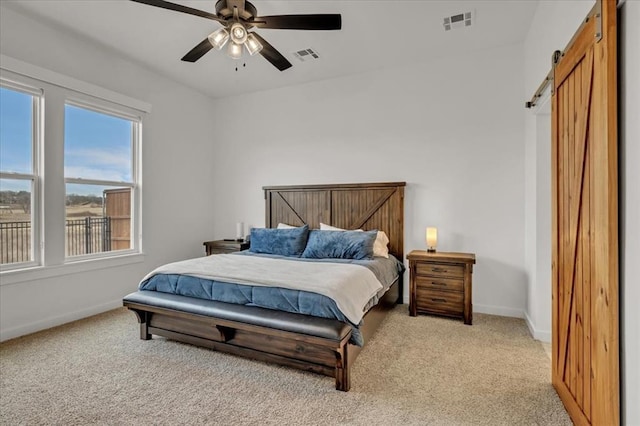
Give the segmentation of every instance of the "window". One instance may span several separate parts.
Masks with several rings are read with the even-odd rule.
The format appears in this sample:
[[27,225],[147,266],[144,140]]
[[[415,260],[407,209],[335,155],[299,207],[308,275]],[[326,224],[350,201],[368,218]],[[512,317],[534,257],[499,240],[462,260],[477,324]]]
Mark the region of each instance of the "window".
[[133,249],[135,244],[131,235],[135,235],[132,208],[135,204],[131,201],[137,188],[135,155],[139,131],[139,119],[76,102],[66,102],[65,107],[64,143],[65,207],[65,257],[93,255],[107,252]]
[[0,264],[4,267],[22,267],[39,261],[39,234],[38,230],[39,218],[33,213],[38,211],[39,194],[37,153],[40,130],[40,115],[41,95],[39,90],[2,80],[0,84]]
[[60,74],[3,56],[0,66],[0,286],[94,269],[143,262],[141,222],[141,167],[140,154],[143,117],[151,110],[151,105],[118,93]]

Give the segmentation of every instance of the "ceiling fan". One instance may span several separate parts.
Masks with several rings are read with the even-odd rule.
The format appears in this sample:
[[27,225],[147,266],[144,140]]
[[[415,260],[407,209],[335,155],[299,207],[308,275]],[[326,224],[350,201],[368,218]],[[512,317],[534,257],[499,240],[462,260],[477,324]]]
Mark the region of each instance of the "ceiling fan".
[[215,14],[162,0],[130,0],[135,2],[184,13],[216,21],[223,26],[212,33],[184,56],[181,61],[195,62],[213,48],[220,50],[229,42],[227,50],[228,55],[235,59],[242,57],[243,45],[251,55],[259,53],[268,61],[282,72],[293,65],[279,52],[255,31],[249,32],[250,28],[308,30],[341,30],[341,14],[277,15],[271,16],[257,16],[257,9],[249,1],[241,0],[217,0],[215,7]]

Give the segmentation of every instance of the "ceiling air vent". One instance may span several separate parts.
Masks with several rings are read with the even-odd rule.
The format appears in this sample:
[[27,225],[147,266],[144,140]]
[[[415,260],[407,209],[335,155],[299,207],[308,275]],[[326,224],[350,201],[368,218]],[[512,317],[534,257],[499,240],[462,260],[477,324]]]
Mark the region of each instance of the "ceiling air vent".
[[466,13],[455,14],[457,15],[448,16],[443,19],[443,25],[446,32],[452,29],[457,29],[471,26],[473,22],[473,12],[464,12]]
[[293,52],[293,55],[302,62],[305,62],[313,60],[319,59],[319,55],[318,55],[317,51],[311,48],[306,48],[308,49],[305,49]]

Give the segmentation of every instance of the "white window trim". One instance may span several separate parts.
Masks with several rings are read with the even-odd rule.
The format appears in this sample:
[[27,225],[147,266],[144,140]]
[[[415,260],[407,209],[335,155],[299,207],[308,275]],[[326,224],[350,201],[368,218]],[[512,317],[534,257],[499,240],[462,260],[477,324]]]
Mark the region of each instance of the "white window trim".
[[93,179],[87,179],[76,177],[64,177],[65,184],[83,184],[131,188],[132,201],[131,206],[131,245],[130,249],[69,256],[65,256],[65,263],[75,263],[90,259],[110,258],[118,254],[136,254],[141,252],[140,217],[136,215],[141,203],[139,185],[140,175],[138,171],[140,167],[140,155],[142,118],[133,111],[126,111],[112,106],[80,94],[74,93],[66,97],[65,104],[99,113],[108,115],[133,122],[132,147],[131,157],[132,167],[131,173],[132,181],[113,181]]
[[0,178],[5,179],[22,180],[31,181],[31,252],[29,261],[2,265],[1,271],[17,270],[41,265],[42,261],[42,213],[41,170],[42,172],[41,153],[43,126],[43,106],[44,98],[42,89],[5,78],[0,76],[0,86],[13,90],[31,95],[33,99],[32,106],[32,124],[31,157],[32,173],[4,173],[0,171]]
[[[128,251],[123,250],[108,252],[105,256],[69,258],[64,257],[64,240],[58,249],[63,254],[46,258],[46,244],[51,245],[51,241],[45,241],[44,227],[55,225],[47,222],[45,215],[45,187],[43,175],[38,176],[35,183],[40,191],[39,200],[33,200],[39,203],[38,212],[44,223],[38,223],[40,239],[39,247],[35,248],[38,252],[39,264],[20,263],[18,268],[9,268],[4,264],[0,271],[0,286],[11,285],[22,282],[125,265],[144,261],[142,238],[142,174],[141,167],[142,124],[144,114],[151,111],[150,104],[86,82],[0,54],[0,78],[21,86],[31,87],[40,85],[32,82],[42,82],[39,124],[43,124],[47,92],[58,91],[54,98],[62,96],[64,102],[78,102],[83,106],[95,106],[98,110],[139,121],[137,127],[137,139],[132,152],[134,168],[132,172],[136,185],[133,189],[132,212],[133,223],[132,240],[134,248]],[[38,136],[37,151],[33,153],[37,160],[38,170],[42,172],[45,160],[41,152],[46,129],[42,127]],[[64,181],[64,172],[62,164],[59,177]]]
[[47,266],[37,266],[28,268],[9,270],[0,273],[0,287],[14,285],[24,282],[72,274],[85,272],[116,267],[143,262],[146,256],[142,253],[124,253],[117,251],[118,255],[93,259],[84,258],[74,262],[68,262],[63,264]]

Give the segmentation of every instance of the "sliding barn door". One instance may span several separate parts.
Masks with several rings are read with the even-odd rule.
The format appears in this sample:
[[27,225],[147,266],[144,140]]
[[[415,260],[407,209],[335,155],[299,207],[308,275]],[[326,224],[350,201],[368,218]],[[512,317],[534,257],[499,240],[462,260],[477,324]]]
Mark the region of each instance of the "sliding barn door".
[[604,0],[598,3],[555,66],[552,102],[552,209],[552,239],[553,243],[552,262],[553,297],[552,379],[553,384],[575,424],[619,425],[618,255],[617,140],[616,23],[616,1]]

